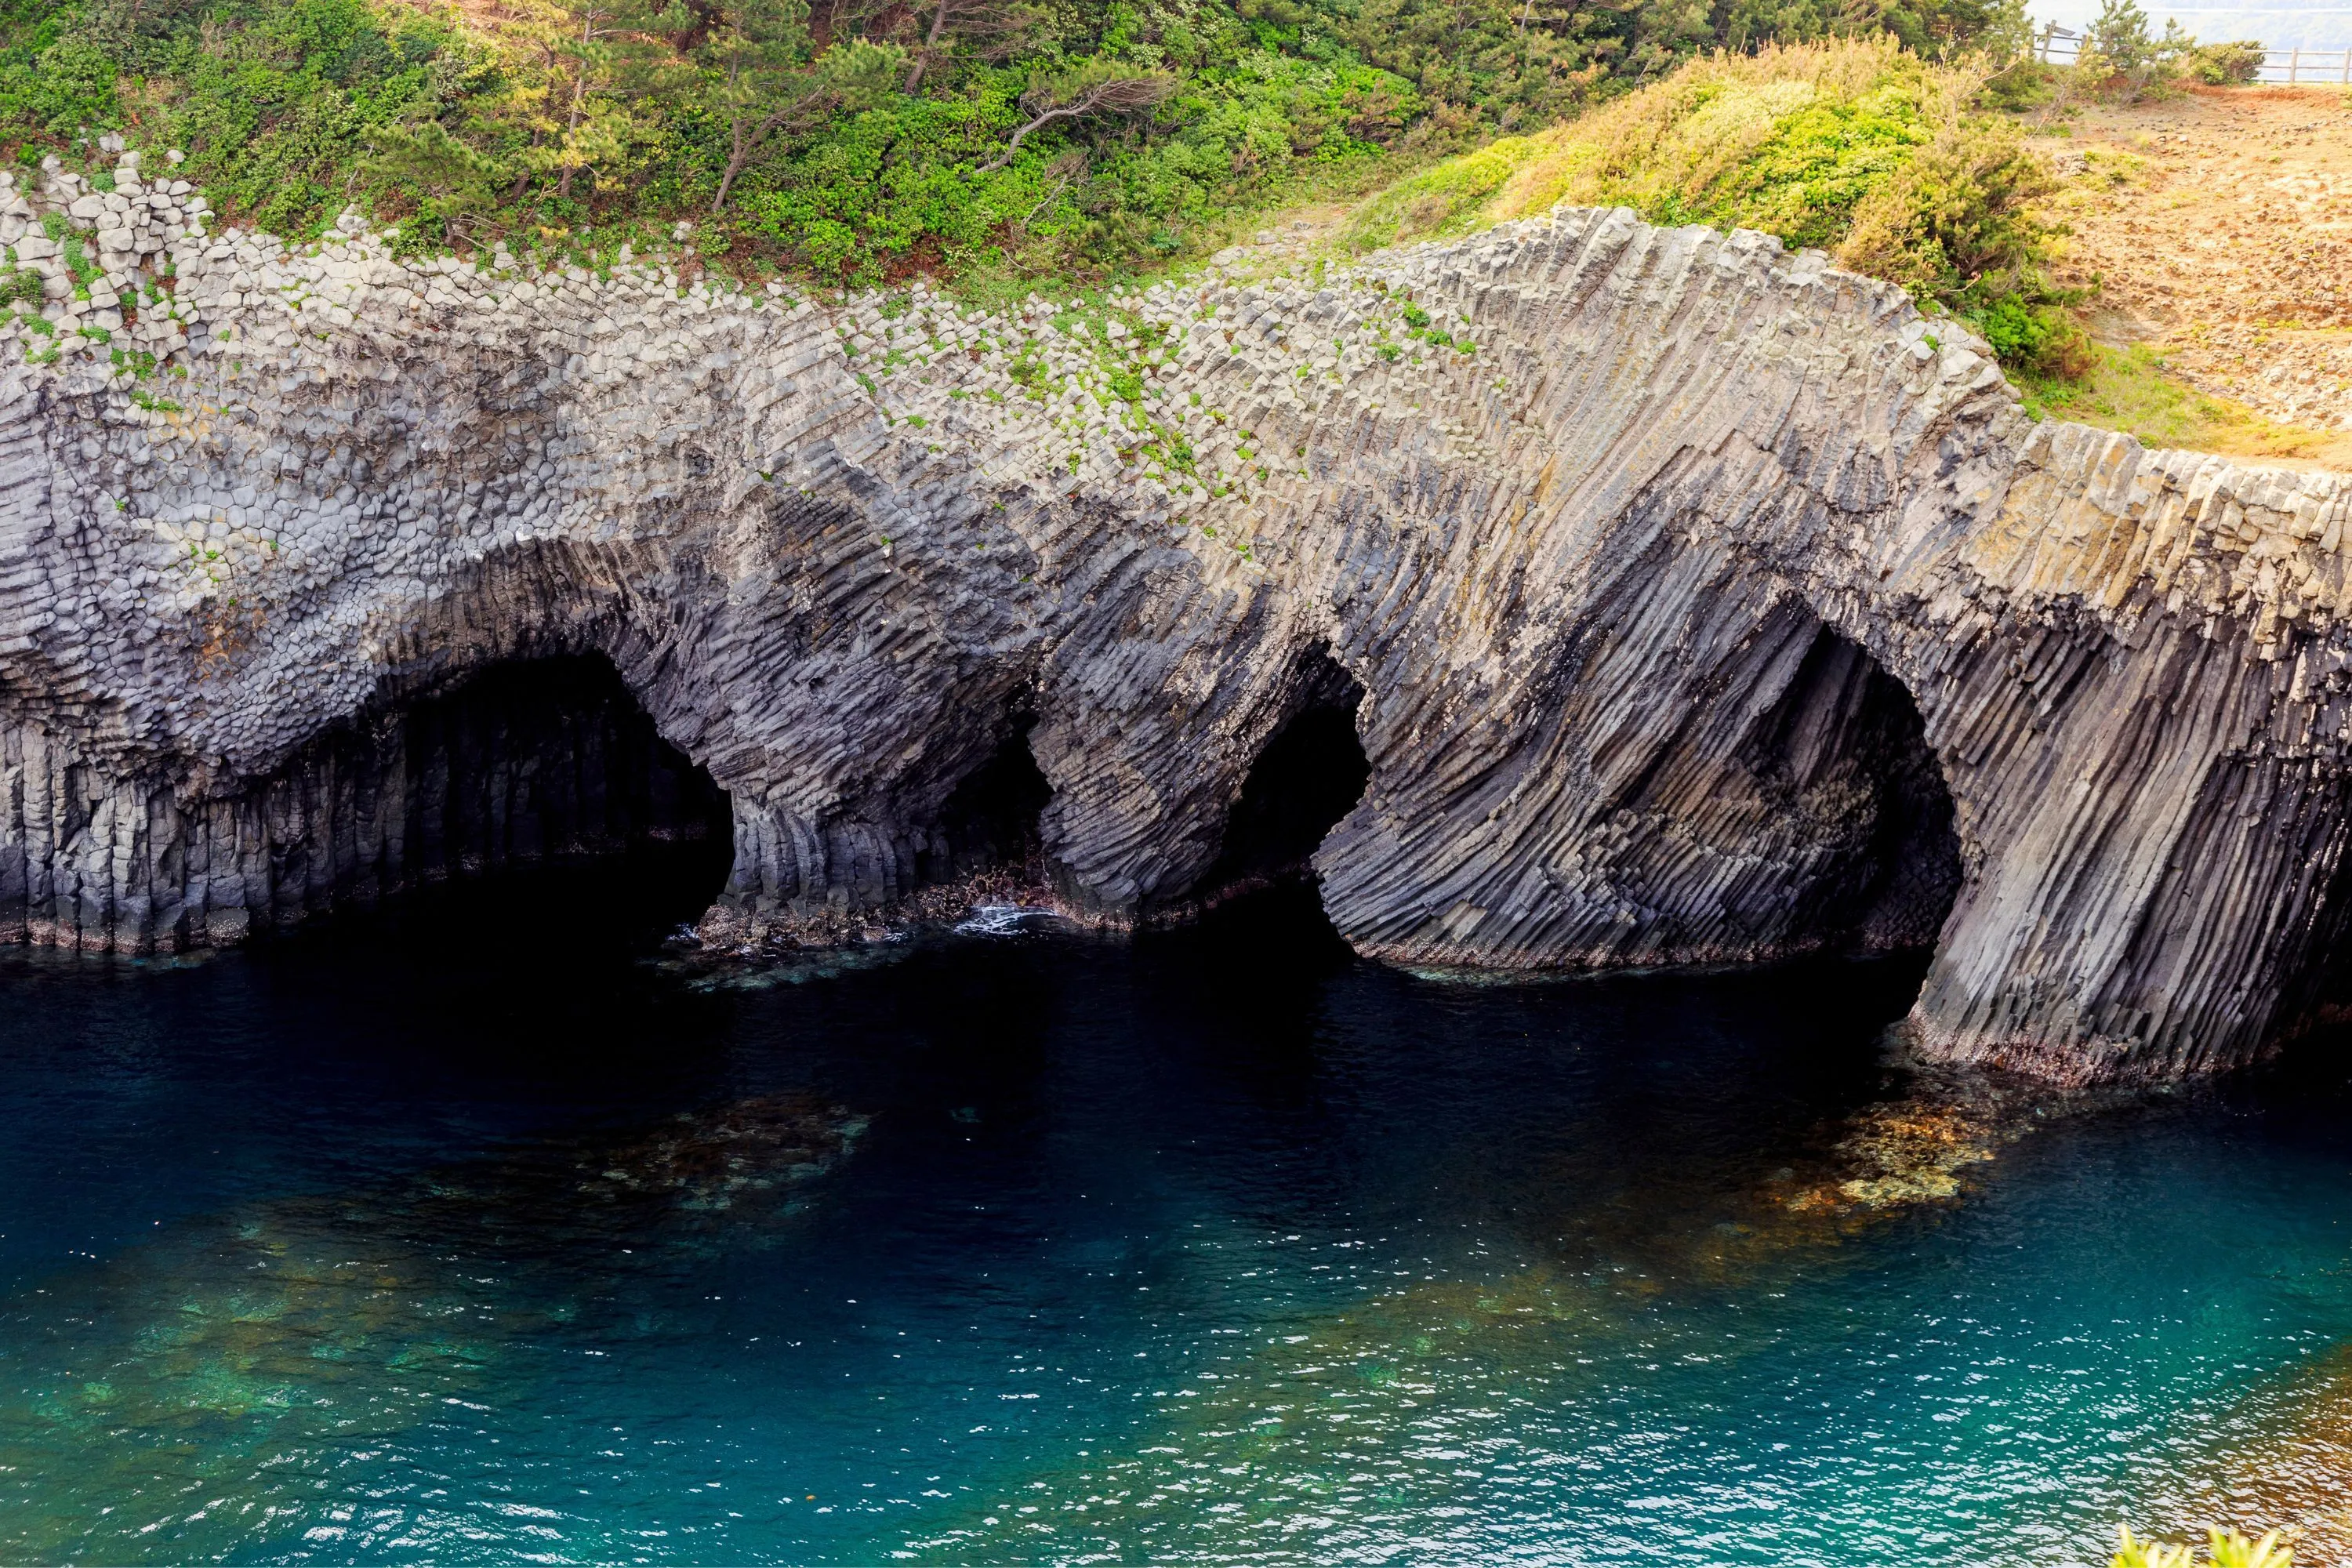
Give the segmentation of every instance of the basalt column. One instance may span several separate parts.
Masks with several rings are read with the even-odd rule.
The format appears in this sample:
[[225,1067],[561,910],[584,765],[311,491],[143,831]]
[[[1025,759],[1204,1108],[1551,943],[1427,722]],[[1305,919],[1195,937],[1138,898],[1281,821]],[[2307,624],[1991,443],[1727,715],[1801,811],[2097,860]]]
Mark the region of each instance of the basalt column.
[[[1246,257],[1077,310],[971,309],[922,287],[829,300],[631,264],[596,272],[413,257],[351,214],[312,247],[230,230],[125,163],[95,204],[53,170],[2,206],[0,228],[84,227],[118,297],[144,301],[122,344],[0,320],[0,925],[37,940],[133,946],[215,942],[448,868],[631,838],[659,816],[656,773],[724,792],[733,861],[722,904],[746,922],[881,908],[985,861],[1032,860],[1071,910],[1110,923],[1174,918],[1296,854],[1341,808],[1311,862],[1336,927],[1379,959],[1528,973],[1934,944],[1912,1028],[1922,1051],[2073,1079],[2198,1072],[2251,1059],[2300,1024],[2340,931],[2352,712],[2352,480],[2257,469],[2029,416],[1981,342],[1892,289],[1756,234],[1649,227],[1625,211],[1575,210],[1298,276],[1251,276]],[[627,724],[507,719],[415,731],[413,713],[502,660],[594,650],[687,771],[638,769]]]
[[[1807,952],[1933,946],[1963,877],[1951,801],[1909,695],[1867,652],[1827,627],[1794,597],[1763,597],[1746,618],[1717,600],[1697,625],[1657,616],[1564,652],[1558,678],[1525,698],[1519,723],[1491,726],[1416,759],[1389,761],[1369,796],[1316,858],[1335,925],[1359,950],[1414,965],[1573,967],[1747,963]],[[1441,810],[1400,805],[1382,784],[1415,802],[1444,790]]]
[[4,763],[18,838],[48,849],[0,866],[0,916],[16,933],[59,945],[134,952],[236,939],[257,923],[285,926],[311,914],[456,876],[566,857],[610,854],[653,842],[726,842],[727,800],[707,774],[664,742],[603,658],[561,657],[495,666],[441,689],[379,701],[305,746],[268,776],[226,794],[205,792],[202,779],[104,782],[20,731]]

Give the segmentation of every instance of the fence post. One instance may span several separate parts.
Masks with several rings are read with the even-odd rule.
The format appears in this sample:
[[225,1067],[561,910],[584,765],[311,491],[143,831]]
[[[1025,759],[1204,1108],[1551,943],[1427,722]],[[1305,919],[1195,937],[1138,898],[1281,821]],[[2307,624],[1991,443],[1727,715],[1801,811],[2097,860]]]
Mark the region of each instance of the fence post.
[[2352,84],[2352,47],[2347,47],[2343,52],[2343,62],[2342,81],[2347,84]]
[[2296,85],[2298,81],[2300,48],[2296,47],[2291,50],[2290,58],[2288,85]]

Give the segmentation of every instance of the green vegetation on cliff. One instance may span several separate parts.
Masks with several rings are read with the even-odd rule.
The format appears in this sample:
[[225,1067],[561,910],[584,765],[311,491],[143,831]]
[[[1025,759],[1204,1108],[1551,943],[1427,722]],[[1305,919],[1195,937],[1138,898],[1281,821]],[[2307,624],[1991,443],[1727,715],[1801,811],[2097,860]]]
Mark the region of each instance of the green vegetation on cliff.
[[[51,152],[89,167],[97,133],[188,151],[187,173],[222,212],[299,238],[354,201],[404,226],[411,243],[599,254],[631,237],[688,237],[714,264],[866,283],[919,269],[1084,279],[1214,248],[1254,212],[1302,196],[1370,191],[1429,161],[1663,80],[1701,52],[1856,32],[1941,58],[2018,22],[2014,0],[0,0],[0,153],[31,163]],[[1735,215],[1736,200],[1689,216]]]
[[1792,246],[1826,247],[1853,269],[1903,284],[1924,303],[1964,318],[1989,340],[2007,364],[2064,379],[2089,366],[2089,344],[2045,271],[2053,228],[2041,209],[2054,183],[2006,117],[1977,108],[1991,67],[1976,60],[1948,66],[1921,59],[1885,37],[1697,58],[1664,79],[1545,132],[1500,141],[1404,178],[1358,210],[1348,238],[1361,249],[1422,235],[1458,232],[1541,211],[1560,201],[1630,206],[1653,222],[1760,229]]

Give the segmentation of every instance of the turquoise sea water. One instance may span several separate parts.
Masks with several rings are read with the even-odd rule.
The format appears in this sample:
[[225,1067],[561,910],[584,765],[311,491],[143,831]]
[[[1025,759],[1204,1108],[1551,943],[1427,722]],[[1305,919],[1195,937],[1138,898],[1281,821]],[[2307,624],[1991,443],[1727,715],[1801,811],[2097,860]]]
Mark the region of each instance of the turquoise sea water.
[[[660,916],[658,897],[560,877],[441,899],[181,968],[20,954],[0,979],[0,1559],[100,1561],[1251,1562],[1816,1563],[2101,1563],[2115,1531],[2342,1506],[2338,1394],[2352,1332],[2352,1102],[2323,1075],[2053,1118],[1948,1110],[1882,1066],[1876,1037],[1917,976],[1893,963],[1523,986],[1442,984],[1355,963],[1276,909],[1132,944],[1039,930],[919,942],[756,988],[709,987],[658,964],[658,924],[612,931],[616,903]],[[1843,1184],[1894,1179],[1943,1149],[1957,1196],[1870,1206]]]

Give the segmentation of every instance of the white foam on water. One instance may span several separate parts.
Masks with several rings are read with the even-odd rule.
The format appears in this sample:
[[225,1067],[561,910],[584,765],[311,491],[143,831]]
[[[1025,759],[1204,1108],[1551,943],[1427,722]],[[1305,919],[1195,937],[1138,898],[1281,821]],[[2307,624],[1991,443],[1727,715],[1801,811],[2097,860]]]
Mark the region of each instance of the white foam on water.
[[975,905],[969,916],[952,928],[955,933],[992,936],[1008,936],[1020,934],[1030,929],[1029,922],[1033,918],[1050,916],[1054,911],[1046,908],[1008,903]]

